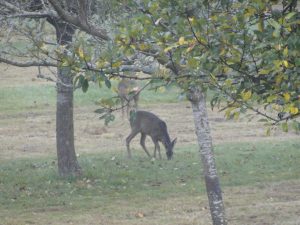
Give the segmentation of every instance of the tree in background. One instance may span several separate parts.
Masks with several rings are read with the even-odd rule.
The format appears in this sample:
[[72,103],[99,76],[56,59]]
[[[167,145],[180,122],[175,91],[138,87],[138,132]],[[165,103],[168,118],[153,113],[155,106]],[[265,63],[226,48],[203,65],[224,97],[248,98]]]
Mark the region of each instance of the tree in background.
[[[78,163],[75,152],[74,141],[73,110],[73,79],[76,73],[73,62],[78,56],[74,53],[76,48],[74,39],[77,27],[84,31],[94,34],[102,40],[108,40],[107,32],[99,28],[95,28],[90,23],[91,10],[90,9],[91,3],[84,1],[69,0],[61,1],[56,1],[52,0],[48,1],[37,0],[11,1],[1,0],[0,3],[1,34],[5,37],[1,41],[2,48],[0,52],[0,62],[22,67],[38,66],[41,67],[57,67],[57,74],[55,74],[55,80],[57,89],[56,129],[57,154],[58,158],[58,171],[61,176],[77,175],[81,173],[81,169]],[[39,69],[38,77],[54,80],[53,78],[44,76]],[[72,24],[65,21],[64,16],[72,19]],[[21,43],[24,47],[19,47],[15,44]],[[61,10],[65,13],[61,16]],[[74,17],[67,17],[72,14]]]
[[[102,1],[66,0],[62,1],[54,0],[26,0],[22,1],[14,0],[10,1],[6,0],[0,0],[0,21],[1,19],[0,32],[3,37],[1,40],[0,62],[20,67],[38,67],[38,78],[43,78],[56,83],[57,90],[56,135],[58,163],[58,171],[61,176],[78,175],[82,173],[76,157],[74,143],[73,100],[73,91],[77,88],[81,88],[85,93],[89,85],[89,81],[97,81],[101,87],[103,82],[107,87],[111,87],[110,79],[115,77],[112,73],[119,69],[120,63],[119,59],[115,61],[111,52],[113,47],[110,35],[112,21],[116,21],[119,17],[115,16],[118,9],[118,2],[108,0]],[[132,68],[130,59],[127,66],[123,64],[123,70],[132,71],[142,71],[146,72],[153,71],[152,66],[144,67]],[[99,69],[104,65],[109,68],[107,70],[94,73],[92,65],[97,65]],[[45,75],[41,69],[43,67],[47,68],[52,72],[52,76]],[[107,122],[111,121],[114,117],[111,115],[105,117]],[[52,69],[57,67],[57,72]]]

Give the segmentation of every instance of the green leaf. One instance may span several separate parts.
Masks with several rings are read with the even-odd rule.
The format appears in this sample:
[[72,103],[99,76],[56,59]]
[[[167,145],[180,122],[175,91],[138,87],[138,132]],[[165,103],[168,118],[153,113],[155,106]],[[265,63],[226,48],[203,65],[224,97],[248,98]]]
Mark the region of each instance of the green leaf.
[[114,115],[109,113],[110,114],[106,114],[105,121],[105,125],[108,125],[110,121],[111,122],[114,121],[115,117]]
[[296,12],[292,12],[288,14],[285,16],[286,21],[287,20],[291,19],[295,14],[296,16]]
[[268,119],[264,118],[262,118],[257,121],[259,122],[268,122]]
[[271,18],[271,19],[268,20],[268,23],[277,30],[278,30],[282,27],[281,26],[278,22]]
[[87,79],[84,79],[82,83],[82,90],[84,93],[88,90],[89,84]]
[[98,79],[98,84],[99,88],[102,88],[102,80]]
[[112,65],[112,68],[117,68],[121,66],[122,64],[122,62],[120,61],[116,61],[118,62],[114,62]]
[[110,98],[105,98],[107,99],[102,99],[101,98],[100,103],[102,106],[111,107],[115,104],[114,103],[113,100]]
[[226,119],[231,119],[232,117],[231,118],[232,114],[233,116],[232,111],[236,109],[236,107],[230,107],[225,111],[225,115]]
[[84,81],[84,76],[82,75],[78,75],[80,76],[76,76],[73,82],[73,85],[76,86],[78,82],[78,86],[81,87],[82,85],[83,79]]
[[270,73],[271,69],[263,69],[259,71],[259,75],[265,75]]
[[106,118],[107,116],[107,114],[105,114],[99,117],[100,120]]
[[266,130],[266,136],[270,136],[271,132],[271,128],[269,126]]
[[241,96],[244,101],[246,101],[250,99],[252,95],[252,94],[251,90],[245,91],[245,89],[242,93],[241,91]]
[[300,131],[300,122],[296,121],[293,121],[292,126],[295,131],[298,132]]
[[239,111],[238,111],[234,113],[233,119],[236,121],[239,119],[240,113]]
[[106,78],[105,81],[105,83],[106,87],[110,89],[111,88],[111,84],[110,80]]
[[104,113],[105,111],[106,113],[106,109],[105,108],[101,108],[96,110],[93,112],[100,114]]
[[283,123],[282,124],[282,129],[284,132],[288,132],[288,124],[289,123],[285,122]]
[[198,64],[198,60],[197,60],[194,58],[189,58],[187,63],[190,68],[197,68]]
[[290,106],[289,110],[292,115],[294,115],[298,114],[299,110],[298,108],[294,106]]

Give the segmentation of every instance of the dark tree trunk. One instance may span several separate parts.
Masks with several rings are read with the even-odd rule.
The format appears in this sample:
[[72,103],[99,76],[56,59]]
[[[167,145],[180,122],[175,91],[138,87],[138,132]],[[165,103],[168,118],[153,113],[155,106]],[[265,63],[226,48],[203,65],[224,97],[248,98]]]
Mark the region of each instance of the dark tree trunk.
[[209,124],[207,111],[206,104],[206,97],[204,92],[199,88],[195,88],[190,91],[188,97],[192,105],[194,120],[196,131],[197,138],[200,149],[199,150],[203,166],[203,170],[208,198],[209,202],[213,225],[226,225],[227,223],[225,215],[225,211],[222,198],[222,194],[217,173],[216,165],[215,163],[212,144],[212,139]]
[[[65,66],[58,66],[57,97],[56,122],[56,136],[57,146],[58,168],[59,174],[62,176],[66,176],[81,175],[81,169],[78,163],[75,151],[74,142],[73,110],[73,80],[71,71],[70,67]],[[56,21],[54,24],[56,29],[57,39],[58,44],[68,46],[72,41],[72,37],[74,33],[74,29],[70,25]]]

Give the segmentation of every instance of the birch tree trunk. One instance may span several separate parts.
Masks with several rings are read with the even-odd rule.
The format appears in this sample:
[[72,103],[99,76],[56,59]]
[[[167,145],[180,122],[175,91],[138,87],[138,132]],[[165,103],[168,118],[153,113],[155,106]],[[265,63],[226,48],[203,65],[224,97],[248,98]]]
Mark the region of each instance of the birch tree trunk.
[[206,187],[213,224],[214,225],[226,225],[227,221],[225,215],[225,211],[222,198],[222,194],[217,173],[212,144],[212,140],[208,117],[206,105],[206,97],[204,92],[199,88],[194,88],[188,93],[188,98],[192,105],[194,121],[198,143],[199,145],[199,151],[203,167],[203,171],[205,180]]
[[[70,67],[58,67],[57,98],[56,121],[56,135],[57,149],[58,165],[58,169],[60,176],[64,176],[81,175],[81,169],[78,163],[75,151],[74,142],[73,110],[73,79]],[[56,35],[58,44],[68,46],[72,41],[72,37],[74,33],[74,29],[70,25],[63,23],[59,21],[55,21]]]

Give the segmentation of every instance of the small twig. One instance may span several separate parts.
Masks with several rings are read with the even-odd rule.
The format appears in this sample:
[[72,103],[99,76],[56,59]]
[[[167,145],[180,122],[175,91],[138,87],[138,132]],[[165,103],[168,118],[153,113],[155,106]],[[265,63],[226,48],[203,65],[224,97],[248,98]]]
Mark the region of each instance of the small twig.
[[57,67],[57,64],[55,63],[53,63],[45,61],[35,61],[19,62],[7,59],[0,57],[0,62],[20,67],[29,67],[38,66],[49,67],[49,66],[53,67]]
[[215,82],[211,84],[216,87],[216,88],[222,92],[233,101],[239,103],[239,104],[244,106],[248,109],[249,109],[258,114],[275,122],[273,123],[276,124],[283,120],[280,120],[276,119],[270,116],[265,113],[262,112],[257,109],[256,109],[245,102],[240,100],[239,100],[233,96],[225,90],[222,87],[222,86]]
[[193,27],[190,21],[188,15],[186,18],[190,27],[190,29],[195,39],[196,39],[198,43],[206,48],[209,47],[203,43],[198,37],[195,32]]

